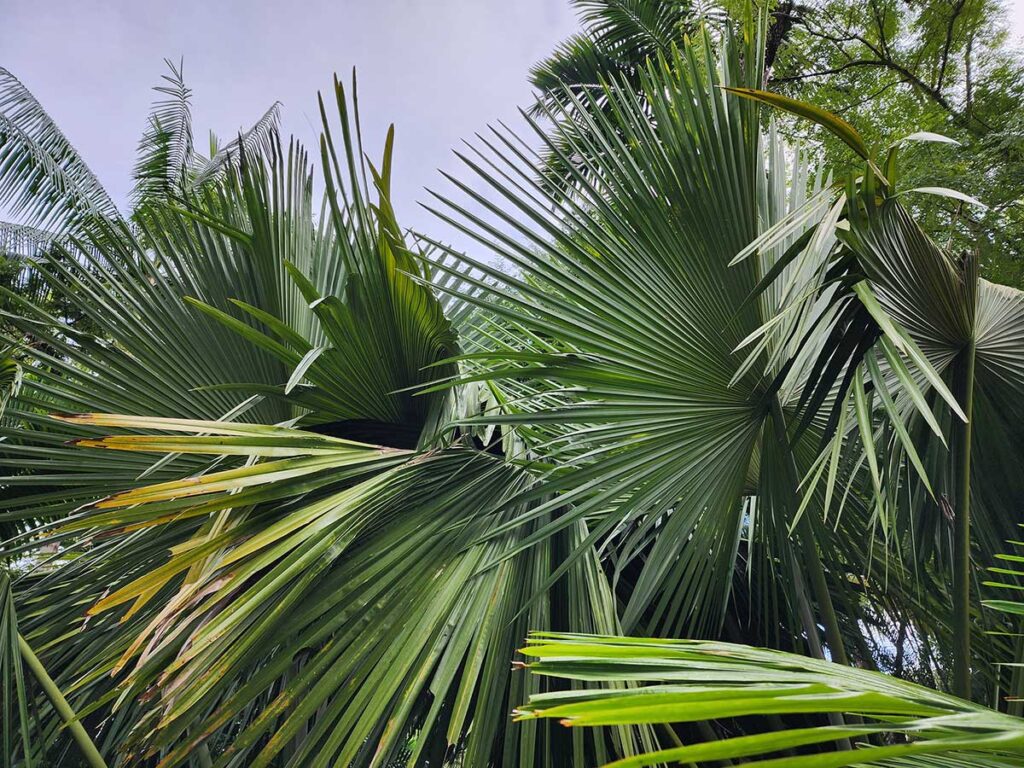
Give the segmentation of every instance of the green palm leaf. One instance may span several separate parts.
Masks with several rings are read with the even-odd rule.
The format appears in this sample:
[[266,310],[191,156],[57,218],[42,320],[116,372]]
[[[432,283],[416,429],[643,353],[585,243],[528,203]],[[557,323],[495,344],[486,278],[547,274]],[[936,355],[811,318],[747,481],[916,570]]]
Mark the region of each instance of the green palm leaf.
[[[920,686],[873,672],[777,651],[706,641],[663,640],[535,633],[521,652],[529,658],[528,669],[536,674],[586,681],[630,683],[636,687],[613,690],[584,690],[535,696],[516,713],[520,719],[553,718],[570,727],[634,723],[677,723],[719,718],[825,715],[838,712],[858,715],[864,723],[840,727],[832,725],[762,728],[760,732],[669,749],[608,764],[620,768],[676,762],[703,764],[707,761],[741,759],[750,766],[824,766],[917,764],[934,765],[1010,765],[1024,753],[1024,720]],[[856,749],[776,757],[780,751],[816,745],[831,749],[840,739],[854,739]]]
[[[613,553],[627,627],[710,635],[720,631],[739,591],[774,612],[765,631],[801,626],[799,603],[825,605],[831,599],[823,571],[813,567],[819,546],[832,556],[832,534],[817,521],[801,523],[799,550],[789,534],[797,509],[791,461],[807,469],[816,458],[813,439],[782,449],[773,402],[783,414],[799,401],[801,381],[785,380],[790,330],[773,335],[748,365],[737,349],[775,308],[748,300],[765,272],[814,220],[806,222],[760,260],[731,261],[767,226],[797,210],[813,177],[802,154],[788,164],[776,136],[769,149],[762,143],[757,109],[726,96],[717,85],[751,82],[759,78],[756,34],[746,44],[727,38],[720,62],[711,58],[709,39],[648,65],[639,95],[624,81],[611,81],[597,94],[566,93],[573,109],[552,113],[554,137],[534,123],[533,130],[552,152],[568,141],[583,165],[573,178],[578,194],[569,199],[531,177],[530,158],[520,152],[515,138],[498,132],[465,162],[494,195],[456,179],[455,184],[471,203],[445,197],[436,212],[522,271],[508,277],[481,260],[463,259],[498,286],[476,279],[477,304],[527,338],[520,348],[498,348],[472,355],[476,378],[522,391],[517,414],[479,417],[532,432],[544,461],[557,466],[545,486],[562,494],[533,515],[571,501],[570,511],[528,540],[530,544],[581,519],[590,522],[593,540]],[[806,564],[816,575],[794,585],[792,568]],[[815,244],[815,266],[829,255],[830,242]],[[782,600],[776,591],[780,578],[791,586]],[[809,642],[817,642],[818,629],[805,622]],[[832,574],[837,591],[845,589],[843,577]],[[572,121],[580,130],[562,130],[561,121]],[[853,512],[843,524],[859,525]],[[843,552],[853,563],[864,555]],[[796,328],[811,321],[798,315]],[[502,532],[528,520],[511,521]]]
[[222,176],[239,162],[243,157],[261,155],[270,157],[276,148],[281,106],[280,102],[275,102],[267,110],[253,125],[241,132],[234,140],[212,152],[209,158],[192,157],[192,162],[189,170],[191,190],[197,190],[202,186]]
[[[1009,393],[1020,386],[1016,363],[1024,349],[1019,316],[1024,293],[980,280],[975,254],[950,254],[931,240],[900,203],[898,189],[880,176],[869,159],[860,178],[847,180],[845,195],[836,202],[843,207],[843,218],[820,224],[832,230],[840,244],[831,260],[818,266],[820,289],[805,293],[805,304],[829,304],[834,310],[828,345],[807,337],[803,343],[813,348],[812,387],[801,401],[806,425],[828,396],[835,403],[826,437],[844,442],[848,435],[835,433],[839,408],[846,408],[846,393],[853,388],[853,402],[863,406],[868,369],[872,388],[891,391],[882,397],[886,419],[897,426],[875,432],[860,407],[861,438],[879,500],[879,517],[909,514],[916,522],[915,535],[937,543],[930,555],[954,563],[951,588],[956,606],[957,684],[960,694],[969,696],[970,638],[977,628],[971,626],[969,604],[977,594],[971,583],[972,559],[990,561],[1005,539],[1012,536],[1016,521],[1005,512],[1020,505],[1021,488],[1012,475],[995,482],[973,462],[975,456],[997,463],[1006,451],[1016,461],[1016,408]],[[747,95],[815,119],[840,133],[849,129],[807,107],[760,92]],[[917,474],[906,494],[897,460],[883,471],[873,460],[881,442],[889,456],[906,456]],[[953,415],[939,415],[952,439],[948,447],[930,401],[940,398]],[[886,172],[895,177],[896,147],[891,150]],[[953,540],[945,546],[947,517],[953,520]],[[879,348],[884,354],[888,370],[874,363]]]
[[[534,482],[529,471],[475,447],[473,432],[458,433],[445,422],[460,407],[461,390],[415,395],[409,389],[455,372],[456,336],[445,307],[473,339],[470,317],[477,311],[462,298],[440,301],[431,285],[462,290],[469,273],[437,271],[407,247],[389,203],[391,139],[379,170],[363,164],[356,117],[336,84],[342,140],[336,149],[325,104],[326,215],[315,222],[309,173],[301,148],[276,145],[266,158],[244,156],[236,171],[172,207],[152,206],[137,240],[126,231],[95,243],[102,255],[80,271],[43,258],[40,269],[60,292],[101,326],[103,338],[87,336],[20,301],[17,328],[42,340],[30,353],[38,371],[19,400],[3,461],[20,467],[4,481],[26,491],[5,500],[4,519],[40,519],[37,528],[5,544],[5,555],[61,546],[56,567],[23,575],[18,597],[33,618],[25,635],[46,653],[83,715],[104,721],[103,741],[127,760],[177,765],[206,750],[214,765],[413,764],[459,758],[470,764],[536,765],[611,759],[657,746],[649,728],[611,729],[586,739],[563,738],[551,728],[512,726],[506,713],[523,695],[541,688],[516,684],[507,661],[527,626],[617,631],[614,601],[594,553],[565,569],[558,564],[585,545],[590,531],[579,521],[539,546],[520,546],[542,523],[488,536],[539,503],[516,501]],[[550,596],[523,610],[540,589]],[[365,444],[370,435],[390,447]]]
[[42,228],[59,235],[67,232],[85,219],[96,217],[117,217],[117,209],[102,185],[36,99],[20,81],[6,69],[0,68],[0,196],[0,202],[25,225]]
[[21,387],[23,376],[23,370],[15,355],[14,349],[9,347],[0,351],[0,416],[2,416],[7,404],[11,398],[16,397]]
[[154,104],[149,119],[149,125],[139,144],[136,163],[133,173],[135,184],[132,194],[133,203],[136,208],[148,200],[163,200],[180,195],[194,157],[191,105],[191,89],[187,87],[183,78],[183,62],[176,65],[169,59],[164,59],[170,73],[162,76],[164,83],[153,88],[164,97]]
[[2,716],[0,720],[0,739],[3,745],[3,766],[23,765],[27,768],[46,762],[46,746],[52,738],[52,733],[36,733],[28,713],[34,709],[36,716],[34,725],[39,728],[38,713],[39,703],[29,685],[33,678],[42,691],[42,697],[53,709],[76,743],[76,748],[90,768],[106,768],[106,764],[76,714],[39,660],[32,648],[20,633],[10,577],[6,570],[0,569],[0,679],[3,683]]

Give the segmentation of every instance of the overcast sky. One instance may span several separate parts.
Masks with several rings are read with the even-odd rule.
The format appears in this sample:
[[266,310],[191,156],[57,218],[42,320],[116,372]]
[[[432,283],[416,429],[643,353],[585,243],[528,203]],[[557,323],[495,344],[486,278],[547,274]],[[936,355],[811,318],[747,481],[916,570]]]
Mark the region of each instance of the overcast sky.
[[[136,142],[144,129],[152,92],[165,68],[163,57],[184,58],[184,75],[192,89],[197,145],[204,147],[209,128],[225,140],[256,119],[275,99],[283,102],[283,130],[314,146],[319,124],[315,92],[329,87],[334,71],[347,78],[353,66],[358,69],[364,133],[369,149],[376,154],[388,123],[396,123],[395,201],[401,224],[448,236],[415,202],[424,199],[423,186],[440,186],[436,168],[458,169],[450,149],[498,119],[515,120],[517,106],[531,103],[527,71],[578,26],[567,0],[220,0],[216,2],[184,0],[168,5],[146,0],[0,0],[0,61],[31,89],[121,205],[130,189]],[[1010,19],[1018,45],[1024,37],[1024,0],[1007,0]]]
[[567,0],[275,0],[181,0],[170,5],[141,0],[0,0],[0,61],[34,93],[120,205],[129,194],[136,144],[144,128],[155,85],[166,70],[163,58],[184,59],[184,77],[193,91],[193,120],[198,147],[205,149],[210,128],[223,140],[232,138],[239,128],[256,120],[275,99],[283,102],[283,134],[295,133],[310,147],[319,131],[316,92],[328,89],[335,71],[347,82],[353,66],[357,68],[363,129],[368,151],[378,154],[388,123],[396,123],[394,194],[400,223],[439,231],[435,220],[418,206],[424,186],[440,186],[436,168],[457,169],[450,149],[497,119],[515,120],[518,106],[531,103],[528,70],[578,27]]
[[1018,44],[1024,43],[1024,0],[1004,0],[1004,5],[1007,9],[1011,27],[1016,38]]

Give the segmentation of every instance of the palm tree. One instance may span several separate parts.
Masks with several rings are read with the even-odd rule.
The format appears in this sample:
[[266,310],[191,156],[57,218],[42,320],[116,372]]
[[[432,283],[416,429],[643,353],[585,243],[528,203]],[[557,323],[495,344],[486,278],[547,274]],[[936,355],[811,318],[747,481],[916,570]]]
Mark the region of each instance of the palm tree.
[[211,132],[208,158],[195,150],[191,113],[191,92],[183,78],[181,65],[165,59],[169,71],[154,90],[160,95],[148,118],[148,126],[140,140],[128,210],[122,212],[89,167],[31,92],[10,72],[0,66],[0,165],[3,169],[0,185],[0,208],[11,220],[0,220],[0,285],[17,293],[53,314],[73,321],[78,329],[95,331],[88,319],[53,292],[32,266],[37,255],[59,243],[68,260],[82,261],[81,250],[85,245],[87,231],[101,229],[109,235],[115,232],[102,224],[122,220],[139,235],[138,225],[153,208],[192,195],[224,175],[239,159],[242,147],[251,152],[266,151],[279,123],[280,104],[275,102],[251,128],[240,132],[236,139],[222,146]]
[[[682,44],[686,36],[695,32],[703,15],[697,4],[684,0],[661,2],[649,0],[573,0],[572,4],[578,12],[584,30],[558,45],[554,53],[533,68],[530,75],[531,83],[541,93],[542,103],[548,107],[570,105],[570,94],[578,96],[589,92],[601,97],[603,92],[602,84],[610,78],[623,79],[639,87],[646,60],[670,54],[673,47]],[[536,114],[541,114],[543,107],[539,104],[534,110]]]
[[[1012,539],[1018,521],[1007,513],[1019,504],[1021,490],[1012,479],[992,478],[972,467],[975,454],[993,462],[1018,460],[1016,433],[1019,415],[1009,393],[1024,383],[1024,325],[1024,293],[980,279],[976,254],[950,254],[928,238],[901,203],[908,193],[927,193],[954,197],[977,206],[981,203],[953,190],[941,188],[905,189],[899,188],[898,143],[888,149],[883,173],[856,130],[836,117],[787,98],[759,91],[738,93],[818,120],[852,146],[865,163],[862,181],[851,179],[833,189],[834,205],[843,207],[842,230],[840,220],[823,222],[840,244],[835,261],[808,277],[824,285],[822,272],[828,268],[828,290],[808,293],[804,301],[830,304],[837,311],[829,335],[836,343],[822,346],[815,363],[817,400],[808,398],[811,411],[827,392],[837,392],[841,403],[851,394],[859,414],[869,414],[874,391],[880,394],[896,428],[884,446],[890,457],[905,452],[918,472],[905,481],[910,487],[909,513],[917,520],[918,531],[927,535],[944,523],[943,511],[953,518],[952,543],[939,554],[950,567],[953,598],[954,690],[965,699],[972,696],[971,622],[981,602],[972,583],[972,552],[984,562],[990,561],[1005,539]],[[909,389],[894,402],[885,395],[901,372],[892,366],[894,344],[929,359],[934,384],[941,389],[940,374],[955,396],[951,448],[947,452],[942,432],[925,428],[932,415],[927,408],[913,407]],[[891,468],[877,468],[875,439],[865,423],[860,428],[877,493],[891,512],[897,506],[899,478],[893,478]],[[913,139],[949,142],[941,137],[922,133]],[[980,524],[972,538],[971,518]],[[975,435],[975,421],[985,426]],[[835,435],[836,447],[845,436]]]
[[[830,716],[829,730],[801,743],[852,742],[868,730],[857,715],[961,716],[1009,743],[1018,721],[949,697],[894,683],[887,710],[858,699],[878,678],[824,660],[872,667],[880,657],[869,628],[900,613],[922,648],[953,649],[945,547],[933,463],[946,461],[941,442],[964,400],[908,311],[900,315],[896,279],[872,272],[852,201],[872,192],[871,176],[843,197],[806,152],[786,147],[758,109],[723,90],[761,85],[765,23],[670,49],[628,77],[610,76],[597,90],[565,88],[530,128],[571,175],[574,195],[560,194],[555,172],[500,130],[463,157],[479,185],[452,177],[458,193],[439,197],[436,213],[518,268],[512,274],[401,229],[390,201],[392,133],[379,164],[364,158],[357,114],[339,83],[320,105],[322,202],[314,201],[312,167],[296,142],[242,142],[209,182],[195,183],[182,109],[160,105],[139,178],[143,208],[130,220],[57,196],[35,204],[36,215],[74,227],[75,239],[40,251],[37,269],[52,291],[93,324],[88,331],[11,293],[10,341],[23,343],[24,382],[0,426],[4,522],[31,526],[2,544],[5,558],[34,553],[33,566],[11,580],[18,631],[68,708],[23,685],[44,737],[11,750],[38,763],[72,711],[108,761],[134,765],[588,765],[618,759],[642,766],[650,753],[725,736],[740,724],[623,715],[599,729],[572,732],[536,716],[512,724],[507,712],[523,703],[594,697],[593,683],[626,698],[615,670],[607,682],[524,676],[507,665],[528,630],[603,636],[627,632],[703,639],[680,651],[689,662],[731,652],[741,675],[814,676],[817,694],[845,695],[844,704],[779,705],[775,716]],[[1016,631],[1015,619],[997,613],[974,625],[974,652],[991,662],[1014,657],[1002,632]],[[990,338],[1016,337],[1016,314],[989,313]],[[721,640],[757,642],[811,659],[729,650]],[[878,246],[901,262],[907,237],[891,237]],[[1019,390],[1012,362],[998,392],[1006,399]],[[978,687],[993,693],[1004,678],[985,669]],[[736,741],[686,759],[727,757]],[[26,734],[25,720],[9,717],[7,734]],[[1012,423],[988,409],[989,423],[1008,430]],[[62,549],[43,562],[41,544]]]
[[[473,385],[417,396],[412,390],[457,370],[449,361],[477,331],[463,300],[440,301],[430,281],[457,290],[450,276],[435,274],[407,246],[389,203],[391,137],[379,168],[364,163],[355,116],[336,82],[337,125],[323,104],[325,215],[314,218],[310,169],[301,148],[274,146],[265,164],[247,152],[237,171],[173,207],[154,206],[134,231],[119,222],[104,223],[91,243],[102,256],[66,271],[56,259],[42,259],[39,268],[61,294],[96,321],[100,333],[86,336],[20,300],[16,330],[40,342],[28,351],[36,366],[11,413],[21,424],[6,431],[9,462],[28,462],[35,474],[9,476],[5,520],[29,516],[41,525],[4,545],[11,554],[37,547],[40,535],[67,546],[56,569],[22,575],[14,587],[27,612],[21,632],[34,646],[51,648],[47,663],[85,721],[100,724],[97,740],[117,747],[124,760],[178,763],[206,749],[223,762],[267,763],[435,761],[457,754],[469,764],[534,764],[558,753],[588,763],[654,746],[648,729],[624,729],[582,741],[545,728],[519,729],[506,713],[533,689],[514,687],[507,661],[529,626],[617,631],[613,600],[595,555],[579,561],[546,599],[523,611],[547,574],[587,537],[582,523],[536,547],[523,547],[529,527],[483,542],[481,537],[535,504],[517,499],[533,477],[495,447],[493,430],[454,429],[451,420],[500,398],[500,391]],[[47,416],[103,410],[126,415]],[[132,431],[104,439],[110,427]]]
[[573,0],[572,5],[577,9],[583,29],[559,45],[553,53],[531,69],[530,79],[538,98],[530,113],[536,118],[549,117],[559,113],[560,128],[551,135],[556,138],[566,136],[559,144],[557,151],[545,150],[544,159],[549,171],[545,177],[560,189],[572,188],[573,171],[586,173],[586,167],[569,137],[573,132],[587,129],[587,123],[572,113],[584,95],[592,97],[585,102],[599,112],[612,108],[604,99],[604,84],[610,80],[628,83],[634,93],[643,94],[641,83],[646,61],[663,56],[671,56],[672,49],[698,28],[702,15],[690,0]]
[[[641,96],[625,83],[605,86],[603,112],[585,95],[572,107],[588,130],[546,140],[552,152],[565,137],[587,163],[574,177],[578,195],[565,200],[542,181],[531,185],[514,141],[498,135],[484,160],[466,159],[508,210],[466,183],[458,184],[476,206],[495,214],[490,221],[453,202],[451,219],[522,271],[522,279],[503,274],[482,260],[465,260],[494,281],[491,306],[530,338],[558,339],[556,348],[493,347],[476,355],[482,379],[504,382],[532,379],[535,388],[519,395],[520,413],[499,417],[503,424],[560,427],[545,443],[546,461],[559,466],[546,482],[574,505],[547,530],[585,519],[594,523],[593,542],[615,541],[614,580],[620,585],[625,630],[668,635],[756,637],[777,647],[795,639],[812,654],[873,661],[862,631],[864,596],[880,604],[893,595],[918,608],[923,635],[941,633],[931,604],[918,598],[914,575],[898,562],[913,539],[911,530],[886,531],[877,524],[867,473],[845,465],[838,476],[856,490],[842,515],[826,526],[827,496],[819,489],[807,494],[797,485],[818,460],[826,418],[790,440],[796,408],[813,388],[807,354],[799,358],[791,333],[771,333],[750,353],[737,350],[783,307],[794,306],[793,327],[810,327],[815,307],[784,298],[782,289],[758,300],[761,282],[790,251],[801,255],[811,276],[830,261],[836,238],[808,217],[792,222],[804,210],[812,175],[801,153],[791,161],[774,132],[762,139],[757,111],[724,99],[718,83],[758,82],[759,51],[727,41],[725,59],[715,64],[708,39],[671,60],[649,66]],[[785,222],[789,231],[756,259],[730,262],[775,222]],[[905,388],[923,398],[910,370],[944,390],[925,357],[907,359]],[[888,585],[870,578],[872,557],[890,552],[895,560]],[[829,189],[819,177],[811,211],[830,222],[841,210],[821,203]],[[811,341],[826,342],[829,329],[822,324]]]
[[242,148],[252,151],[267,148],[279,122],[280,103],[275,102],[252,127],[222,147],[211,134],[209,158],[195,152],[191,113],[191,91],[183,80],[182,65],[165,59],[169,72],[154,89],[162,97],[153,105],[146,130],[139,143],[130,210],[124,214],[77,151],[31,92],[7,69],[0,67],[0,165],[3,169],[0,204],[15,219],[0,223],[0,243],[5,257],[26,257],[57,241],[66,245],[94,221],[132,221],[144,216],[149,204],[177,199],[222,175],[240,156]]
[[[530,660],[523,665],[533,673],[577,681],[619,681],[624,688],[537,694],[515,714],[521,721],[556,718],[569,727],[691,722],[711,717],[755,717],[762,723],[783,714],[791,717],[856,712],[860,722],[841,728],[816,724],[767,730],[675,747],[617,761],[608,767],[627,768],[677,762],[749,758],[755,765],[791,765],[820,764],[821,755],[795,755],[793,749],[857,738],[857,750],[833,750],[825,759],[827,765],[928,766],[932,768],[965,768],[972,765],[1005,768],[1018,764],[1024,752],[1024,724],[1018,704],[1010,715],[919,685],[878,673],[773,650],[716,642],[534,633],[520,652]],[[1020,570],[994,566],[997,580],[985,585],[1020,592]],[[1015,616],[1024,615],[1024,604],[1017,600],[985,600],[986,607]],[[1002,554],[997,557],[1012,564],[1022,561],[1019,554]],[[766,756],[782,752],[786,757],[765,760]],[[1014,659],[1021,659],[1019,641]]]

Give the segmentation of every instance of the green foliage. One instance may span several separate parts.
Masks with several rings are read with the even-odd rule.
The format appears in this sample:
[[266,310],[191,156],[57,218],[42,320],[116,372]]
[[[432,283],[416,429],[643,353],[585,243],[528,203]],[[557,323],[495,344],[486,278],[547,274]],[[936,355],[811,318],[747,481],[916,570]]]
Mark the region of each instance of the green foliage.
[[[1001,0],[928,0],[918,3],[881,0],[859,3],[842,0],[775,0],[767,3],[771,19],[766,41],[764,78],[757,84],[831,112],[859,128],[869,145],[884,147],[920,130],[945,135],[961,143],[961,151],[929,143],[909,146],[901,168],[905,188],[928,186],[959,190],[984,203],[987,211],[952,200],[914,199],[913,211],[927,233],[953,250],[978,249],[984,275],[997,283],[1024,286],[1024,246],[1021,241],[1024,186],[1024,61],[1010,43]],[[672,45],[680,45],[701,17],[696,7],[674,3],[580,2],[584,33],[571,39],[532,71],[532,79],[547,106],[568,104],[563,93],[600,92],[600,83],[609,78],[625,78],[635,89],[646,59],[667,55]],[[801,122],[786,123],[785,134],[824,146],[828,167],[841,174],[851,169],[851,154],[839,139],[821,136]],[[750,3],[729,1],[704,16],[725,12],[740,20],[750,13]],[[554,154],[549,159],[562,178],[569,176]]]
[[[177,765],[205,749],[218,765],[237,759],[256,766],[440,761],[446,754],[476,764],[534,765],[549,759],[592,763],[654,746],[647,729],[615,729],[592,739],[565,738],[545,727],[522,729],[508,721],[510,707],[537,688],[514,685],[507,661],[529,626],[615,631],[614,603],[594,552],[579,560],[554,587],[547,575],[585,542],[588,528],[581,522],[533,547],[524,545],[541,523],[490,536],[538,503],[517,499],[534,481],[527,471],[477,448],[470,430],[458,432],[446,421],[478,387],[418,395],[409,390],[454,372],[455,322],[474,335],[462,301],[440,301],[430,281],[458,291],[460,271],[442,275],[407,245],[389,204],[391,139],[378,170],[364,162],[356,118],[338,83],[324,114],[325,217],[314,220],[309,167],[300,148],[275,146],[265,161],[247,154],[234,173],[170,206],[152,206],[133,231],[113,222],[90,243],[102,257],[66,264],[53,251],[42,254],[37,271],[59,295],[98,325],[89,335],[16,297],[15,334],[31,337],[33,372],[11,413],[19,420],[5,431],[6,464],[23,468],[7,476],[4,520],[36,526],[4,543],[10,556],[60,542],[64,548],[52,572],[27,573],[17,584],[24,605],[51,605],[23,630],[33,644],[48,649],[85,718],[105,723],[101,738],[126,762]],[[546,598],[525,611],[541,588]],[[105,437],[113,427],[129,434]]]
[[[1024,293],[980,279],[977,259],[934,231],[927,205],[974,205],[950,183],[917,175],[915,151],[943,142],[931,126],[909,126],[893,147],[856,121],[764,89],[809,22],[741,7],[735,23],[705,25],[688,4],[580,2],[587,34],[554,57],[524,137],[497,129],[461,155],[469,172],[431,205],[440,218],[478,241],[470,256],[402,229],[391,203],[393,130],[377,163],[363,150],[356,95],[337,83],[322,102],[319,175],[300,146],[276,136],[276,105],[250,130],[204,159],[194,150],[187,85],[172,64],[141,145],[130,215],[86,204],[87,171],[17,81],[3,86],[23,133],[1,145],[0,186],[31,220],[4,230],[15,263],[5,297],[0,386],[8,407],[0,424],[0,556],[16,568],[0,585],[0,660],[8,762],[48,762],[56,752],[127,766],[546,766],[747,760],[752,765],[1011,765],[1023,747],[1020,707],[999,697],[1021,692],[1019,618],[1012,601],[982,603],[973,565],[995,563],[1019,521]],[[787,142],[765,102],[826,126],[825,152],[841,165]],[[918,19],[957,50],[960,21],[936,12]],[[509,659],[531,629],[531,666],[540,676],[509,670]],[[882,15],[878,39],[904,34],[897,11]],[[614,638],[622,630],[685,640]],[[924,47],[920,59],[941,62],[943,48]],[[960,3],[965,25],[978,9]]]
[[87,219],[116,215],[116,207],[98,180],[35,98],[14,75],[0,67],[0,165],[4,170],[0,191],[0,204],[11,211],[26,226],[44,229],[58,236],[71,231]]
[[2,416],[4,409],[11,398],[18,395],[23,377],[23,372],[13,348],[0,349],[0,416]]
[[[931,131],[960,141],[961,149],[932,144],[908,145],[900,168],[903,187],[942,186],[965,192],[989,206],[985,211],[950,200],[914,199],[914,214],[928,233],[954,251],[978,249],[984,275],[993,281],[1021,287],[1024,246],[1021,241],[1024,152],[1024,61],[1010,45],[1003,8],[997,0],[931,1],[911,4],[885,0],[858,3],[818,0],[806,3],[779,2],[774,6],[785,35],[770,75],[770,87],[834,112],[860,128],[869,144],[883,147],[914,131]],[[849,167],[849,155],[835,141],[824,141],[829,164],[838,170]],[[806,127],[797,124],[793,131],[806,136]]]
[[673,46],[682,44],[684,37],[696,30],[698,15],[693,4],[687,0],[664,2],[645,0],[573,0],[573,5],[577,8],[584,31],[568,39],[548,58],[535,66],[531,72],[531,82],[547,100],[548,105],[570,103],[566,90],[578,96],[588,91],[599,93],[603,82],[611,75],[626,77],[636,85],[642,72],[644,63],[650,57],[670,54]]
[[[799,766],[898,765],[892,761],[911,759],[910,765],[949,766],[1011,766],[1024,756],[1024,720],[879,673],[782,652],[714,642],[535,633],[522,651],[532,673],[581,681],[619,682],[618,690],[584,690],[535,696],[516,714],[523,720],[556,718],[569,727],[621,724],[690,722],[708,719],[852,713],[858,717],[857,724],[755,729],[753,733],[667,749],[610,763],[608,768],[635,768],[673,763],[709,764],[714,761],[744,758],[744,766]],[[855,740],[857,748],[814,755],[793,750],[847,739]]]

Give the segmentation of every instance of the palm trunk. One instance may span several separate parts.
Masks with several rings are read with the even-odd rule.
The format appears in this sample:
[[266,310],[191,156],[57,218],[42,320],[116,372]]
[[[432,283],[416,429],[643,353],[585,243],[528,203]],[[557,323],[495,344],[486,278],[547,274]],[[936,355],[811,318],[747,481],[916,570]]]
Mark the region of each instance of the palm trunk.
[[25,663],[43,689],[46,695],[76,742],[87,764],[92,768],[107,768],[106,764],[71,707],[25,639],[19,633],[18,640],[20,653]]
[[953,600],[953,693],[965,699],[971,699],[971,655],[970,582],[971,578],[970,555],[970,489],[971,455],[975,361],[975,345],[972,339],[954,362],[955,393],[967,418],[966,422],[954,422],[954,485],[957,499],[954,514],[953,566],[952,582]]

